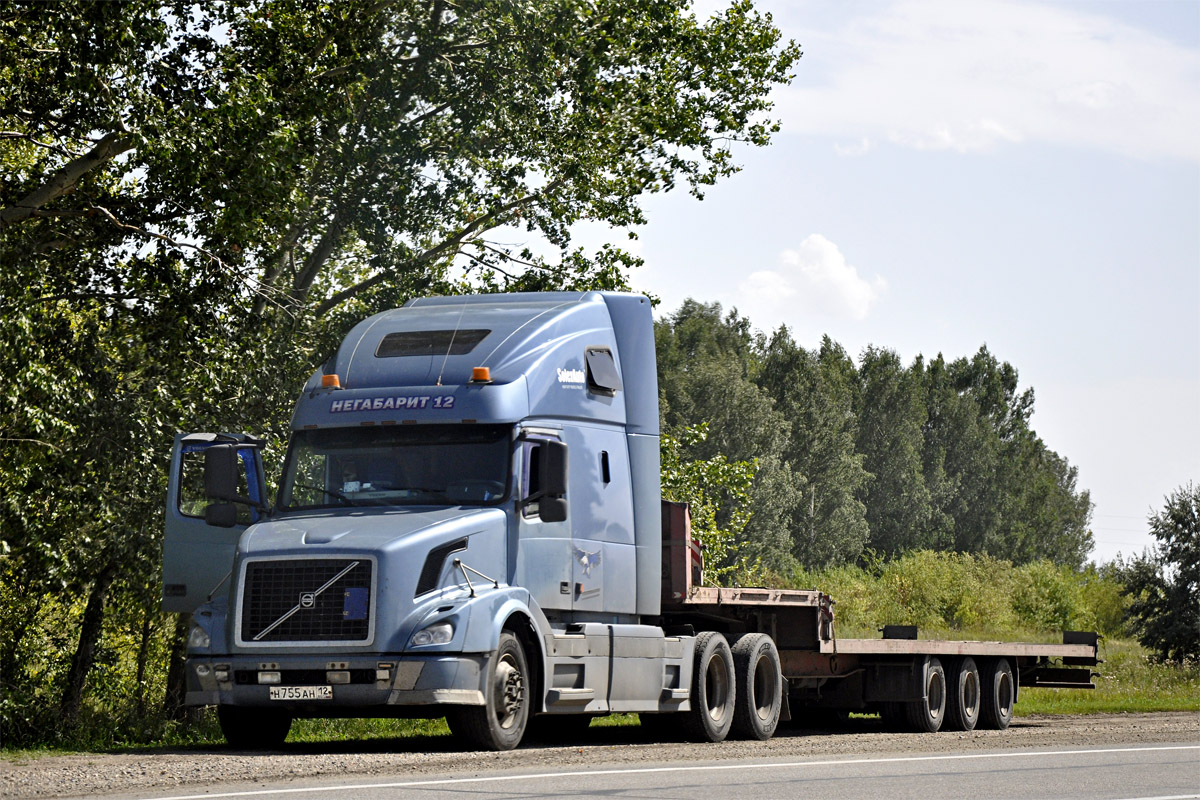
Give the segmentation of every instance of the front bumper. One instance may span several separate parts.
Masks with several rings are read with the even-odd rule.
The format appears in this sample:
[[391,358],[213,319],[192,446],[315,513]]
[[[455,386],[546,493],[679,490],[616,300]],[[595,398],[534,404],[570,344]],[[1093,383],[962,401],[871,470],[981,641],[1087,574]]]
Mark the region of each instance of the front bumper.
[[[424,656],[395,656],[387,654],[344,656],[325,654],[318,656],[210,656],[189,658],[187,662],[187,693],[185,703],[190,706],[225,705],[270,707],[319,714],[321,708],[397,706],[423,706],[443,704],[485,705],[484,684],[488,658],[486,654],[443,653]],[[272,686],[331,686],[333,699],[313,700],[272,700],[269,695]],[[278,683],[260,683],[262,674],[278,674]]]

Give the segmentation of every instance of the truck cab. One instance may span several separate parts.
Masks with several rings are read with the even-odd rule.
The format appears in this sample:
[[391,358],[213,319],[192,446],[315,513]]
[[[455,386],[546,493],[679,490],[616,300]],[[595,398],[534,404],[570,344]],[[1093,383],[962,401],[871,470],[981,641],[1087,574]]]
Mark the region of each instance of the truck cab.
[[169,488],[163,576],[165,610],[193,613],[187,668],[189,705],[217,705],[224,733],[233,744],[281,742],[295,716],[447,715],[454,732],[476,747],[501,750],[518,744],[530,715],[676,709],[691,645],[647,623],[659,614],[661,557],[657,388],[650,303],[639,295],[590,292],[423,298],[364,320],[349,333],[334,356],[304,385],[291,422],[291,435],[275,502],[268,504],[259,441],[243,434],[188,434],[175,440]]

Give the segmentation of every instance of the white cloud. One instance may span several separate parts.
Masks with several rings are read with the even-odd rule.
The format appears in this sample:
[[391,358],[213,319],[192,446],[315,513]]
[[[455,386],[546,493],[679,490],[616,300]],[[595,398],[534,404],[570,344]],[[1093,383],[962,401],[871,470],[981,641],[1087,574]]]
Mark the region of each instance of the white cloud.
[[738,285],[738,308],[761,326],[770,319],[772,325],[792,319],[798,314],[860,320],[865,319],[887,288],[887,282],[877,274],[871,281],[860,276],[856,267],[848,263],[838,246],[820,234],[813,234],[804,239],[797,249],[784,251],[780,256],[780,264],[776,269],[755,271]]
[[1138,158],[1165,158],[1200,163],[1200,52],[1114,19],[1068,7],[1004,0],[901,0],[887,5],[857,4],[842,7],[865,12],[815,29],[803,27],[805,12],[796,15],[801,27],[785,31],[805,47],[794,85],[780,94],[778,106],[787,133],[828,135],[841,142],[838,154],[858,154],[883,141],[923,149],[977,152],[1019,142],[1040,142],[1092,148]]

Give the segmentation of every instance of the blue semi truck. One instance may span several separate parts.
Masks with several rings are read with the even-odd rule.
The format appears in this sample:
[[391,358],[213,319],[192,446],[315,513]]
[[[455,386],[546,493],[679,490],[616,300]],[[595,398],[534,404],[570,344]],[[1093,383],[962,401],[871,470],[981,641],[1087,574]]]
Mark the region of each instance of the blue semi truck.
[[890,626],[881,639],[836,639],[831,598],[819,592],[701,586],[702,555],[691,539],[685,506],[661,502],[658,395],[650,302],[632,293],[586,292],[420,298],[359,323],[304,387],[297,403],[277,497],[269,503],[259,440],[245,434],[181,433],[174,443],[167,500],[162,605],[193,616],[186,665],[188,705],[215,706],[229,744],[248,748],[280,745],[296,717],[444,716],[465,746],[488,750],[516,748],[531,725],[551,730],[585,726],[594,716],[635,711],[646,726],[697,741],[771,737],[781,719],[823,712],[877,711],[895,725],[923,731],[1008,726],[1019,686],[1090,687],[1098,649],[1095,635],[1067,632],[1062,645],[919,640],[914,629]]

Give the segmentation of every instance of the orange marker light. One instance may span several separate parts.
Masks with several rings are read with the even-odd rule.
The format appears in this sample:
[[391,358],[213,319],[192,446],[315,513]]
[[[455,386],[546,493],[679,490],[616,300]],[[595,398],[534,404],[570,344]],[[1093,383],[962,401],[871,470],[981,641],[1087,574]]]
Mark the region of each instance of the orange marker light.
[[473,367],[471,382],[490,382],[490,368],[486,367]]
[[339,376],[336,374],[326,374],[322,376],[322,388],[328,388],[339,389],[341,388]]

